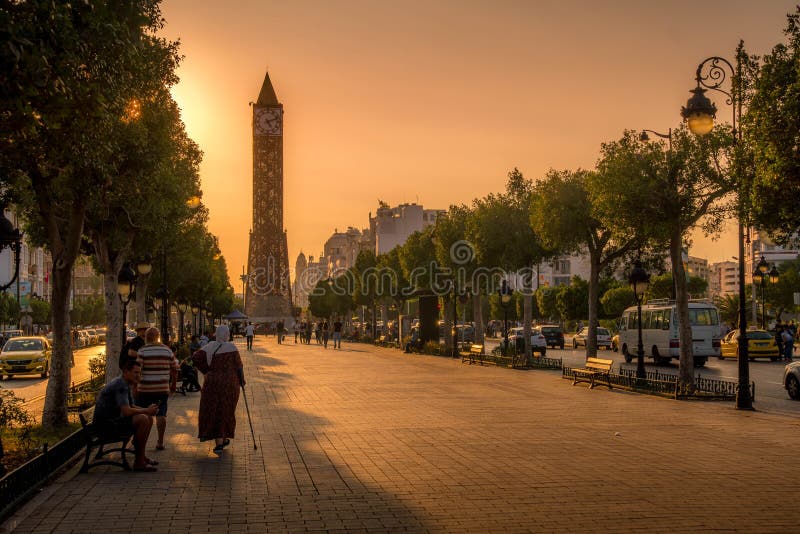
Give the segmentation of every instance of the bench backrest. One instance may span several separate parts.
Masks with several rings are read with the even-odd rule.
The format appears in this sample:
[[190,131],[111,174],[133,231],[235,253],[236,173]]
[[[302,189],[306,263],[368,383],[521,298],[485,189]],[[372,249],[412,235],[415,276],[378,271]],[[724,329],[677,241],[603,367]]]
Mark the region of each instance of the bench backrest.
[[601,371],[610,371],[613,364],[613,360],[589,357],[586,361],[585,367],[589,369],[593,369]]
[[470,348],[470,353],[483,353],[483,345],[476,345],[472,344]]

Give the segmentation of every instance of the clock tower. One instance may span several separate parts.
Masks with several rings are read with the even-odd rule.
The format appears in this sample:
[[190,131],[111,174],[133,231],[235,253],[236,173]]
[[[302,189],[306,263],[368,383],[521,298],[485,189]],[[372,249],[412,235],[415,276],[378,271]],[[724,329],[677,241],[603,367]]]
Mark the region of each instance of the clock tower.
[[253,322],[287,321],[292,317],[287,238],[283,225],[283,105],[279,103],[267,72],[257,101],[253,105],[253,214],[250,238],[245,293],[245,312]]

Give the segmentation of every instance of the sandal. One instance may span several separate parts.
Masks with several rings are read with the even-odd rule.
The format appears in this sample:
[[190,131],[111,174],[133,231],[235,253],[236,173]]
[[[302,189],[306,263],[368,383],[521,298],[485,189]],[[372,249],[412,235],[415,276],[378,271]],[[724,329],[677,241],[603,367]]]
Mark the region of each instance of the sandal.
[[153,459],[148,458],[147,457],[146,462],[148,465],[155,466],[159,465],[159,463],[158,461]]
[[165,450],[165,446],[163,445],[157,444],[155,448],[157,450],[161,451]]
[[220,455],[223,453],[224,445],[219,445],[214,447],[213,452],[218,455]]

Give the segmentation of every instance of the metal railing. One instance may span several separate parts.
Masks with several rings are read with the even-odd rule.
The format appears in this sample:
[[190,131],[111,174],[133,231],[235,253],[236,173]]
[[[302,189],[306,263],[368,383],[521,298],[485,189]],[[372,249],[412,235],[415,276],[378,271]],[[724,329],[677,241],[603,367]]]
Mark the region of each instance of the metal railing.
[[[620,388],[638,392],[663,396],[667,396],[677,399],[685,398],[698,399],[735,400],[738,389],[738,382],[703,377],[698,374],[695,378],[695,391],[687,391],[679,387],[678,376],[671,373],[664,373],[657,370],[646,372],[646,378],[642,379],[636,378],[636,371],[632,369],[620,369],[618,373],[609,373],[609,379],[612,385]],[[563,367],[562,378],[573,378],[572,367]],[[754,381],[751,385],[751,394],[755,399],[755,384]]]
[[0,522],[14,511],[18,504],[24,501],[43,484],[61,470],[63,466],[85,449],[86,443],[85,430],[81,428],[51,447],[44,445],[42,453],[38,455],[0,479]]

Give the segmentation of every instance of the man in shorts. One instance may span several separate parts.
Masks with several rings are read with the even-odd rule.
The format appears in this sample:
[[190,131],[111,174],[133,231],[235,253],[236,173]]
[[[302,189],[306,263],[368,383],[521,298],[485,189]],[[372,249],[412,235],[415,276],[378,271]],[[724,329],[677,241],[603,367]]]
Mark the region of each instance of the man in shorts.
[[93,423],[102,436],[127,436],[132,434],[135,451],[135,458],[133,467],[134,471],[157,471],[154,465],[158,463],[145,457],[145,448],[152,426],[152,421],[151,417],[157,413],[158,408],[154,403],[145,409],[134,404],[131,389],[141,381],[141,364],[130,358],[125,363],[122,370],[122,376],[116,378],[107,384],[98,395],[94,412]]
[[158,411],[156,415],[156,423],[158,435],[156,450],[165,450],[164,437],[166,426],[167,403],[170,392],[174,390],[175,381],[179,369],[179,365],[171,349],[159,341],[160,331],[152,326],[145,331],[145,345],[138,350],[138,360],[142,366],[142,378],[139,384],[136,400],[137,404],[142,405],[158,404]]

